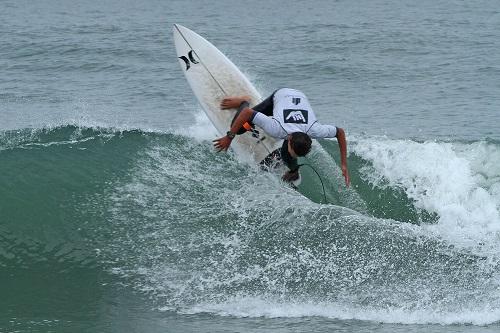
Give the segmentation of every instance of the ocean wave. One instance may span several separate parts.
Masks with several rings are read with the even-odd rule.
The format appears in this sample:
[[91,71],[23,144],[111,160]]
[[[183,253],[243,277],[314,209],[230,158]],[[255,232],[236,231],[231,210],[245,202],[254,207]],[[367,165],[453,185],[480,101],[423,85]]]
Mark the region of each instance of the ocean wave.
[[393,140],[386,138],[369,138],[355,141],[352,146],[354,153],[370,163],[363,166],[360,171],[362,178],[376,188],[396,188],[404,192],[417,208],[436,215],[438,223],[429,227],[445,239],[456,245],[485,248],[490,243],[492,253],[499,254],[500,226],[500,172],[497,166],[500,161],[500,145],[494,142],[484,141],[466,143],[462,142],[439,142],[435,141],[419,142],[408,140]]
[[203,126],[173,133],[128,129],[64,125],[47,128],[2,132],[0,158],[0,207],[2,222],[0,230],[0,265],[9,271],[39,265],[61,264],[62,269],[99,265],[120,278],[121,283],[150,296],[159,309],[187,313],[211,312],[221,315],[286,317],[311,316],[404,323],[462,323],[487,324],[499,321],[500,298],[498,286],[499,244],[496,231],[498,209],[499,145],[494,142],[424,142],[361,137],[350,139],[352,186],[347,191],[337,166],[338,148],[335,142],[327,140],[316,146],[307,161],[316,168],[326,188],[327,204],[323,202],[318,176],[311,172],[310,185],[300,193],[281,183],[278,177],[239,160],[237,155],[215,153]]

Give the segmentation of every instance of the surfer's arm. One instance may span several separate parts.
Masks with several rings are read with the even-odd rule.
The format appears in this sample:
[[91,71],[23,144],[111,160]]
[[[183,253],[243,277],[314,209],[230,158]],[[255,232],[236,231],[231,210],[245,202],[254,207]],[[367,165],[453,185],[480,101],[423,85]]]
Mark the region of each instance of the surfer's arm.
[[345,133],[342,128],[331,125],[324,125],[317,122],[310,129],[308,133],[312,138],[336,138],[338,142],[340,152],[341,162],[341,168],[343,176],[344,176],[346,185],[349,186],[350,182],[347,164],[347,143]]
[[341,160],[341,167],[342,173],[345,179],[346,186],[349,186],[350,184],[349,174],[347,166],[347,143],[344,130],[341,128],[336,127],[336,136],[338,143],[340,152]]
[[239,107],[240,111],[241,110],[236,118],[232,124],[231,129],[230,127],[230,132],[234,133],[238,133],[245,123],[250,122],[252,121],[256,112],[252,109],[249,107],[249,103],[246,101],[242,101]]
[[213,140],[215,148],[219,151],[226,150],[228,149],[233,139],[236,134],[240,130],[244,123],[249,122],[254,118],[255,111],[248,107],[248,102],[244,101],[240,102],[240,104],[243,109],[236,118],[233,123],[227,135],[219,139]]

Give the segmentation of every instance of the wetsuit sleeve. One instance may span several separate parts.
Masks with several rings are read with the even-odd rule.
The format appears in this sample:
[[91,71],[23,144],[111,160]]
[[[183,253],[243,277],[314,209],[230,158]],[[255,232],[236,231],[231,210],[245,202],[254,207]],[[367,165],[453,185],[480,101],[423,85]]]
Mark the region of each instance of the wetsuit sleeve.
[[254,111],[253,119],[251,119],[252,123],[258,126],[264,130],[268,134],[273,137],[283,139],[287,137],[287,133],[281,126],[279,122],[275,119],[271,117],[267,116],[262,113]]
[[277,90],[276,90],[268,97],[260,103],[251,108],[256,111],[264,114],[270,117],[273,115],[274,101],[274,96]]
[[337,132],[337,128],[336,126],[328,125],[324,125],[317,122],[316,123],[312,125],[310,129],[307,133],[311,138],[332,138],[336,137]]
[[245,101],[244,101],[242,102],[241,102],[237,112],[238,114],[244,109],[248,107],[249,107],[249,102]]

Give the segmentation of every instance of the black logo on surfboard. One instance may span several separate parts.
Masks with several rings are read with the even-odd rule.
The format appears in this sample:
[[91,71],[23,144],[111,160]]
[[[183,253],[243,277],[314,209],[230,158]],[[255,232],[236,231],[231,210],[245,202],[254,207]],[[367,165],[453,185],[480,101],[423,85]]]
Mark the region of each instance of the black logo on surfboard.
[[186,66],[186,71],[190,69],[191,65],[191,63],[194,64],[198,64],[199,62],[194,57],[194,51],[192,50],[190,50],[188,54],[188,57],[184,56],[178,57],[181,59],[185,62]]

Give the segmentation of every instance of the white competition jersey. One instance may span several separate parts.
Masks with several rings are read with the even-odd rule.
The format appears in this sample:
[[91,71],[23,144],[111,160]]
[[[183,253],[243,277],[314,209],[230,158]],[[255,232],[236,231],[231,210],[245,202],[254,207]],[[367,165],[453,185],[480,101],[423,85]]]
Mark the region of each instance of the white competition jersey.
[[296,132],[302,132],[307,134],[312,138],[332,138],[336,136],[336,127],[331,125],[323,125],[318,122],[315,115],[305,94],[298,90],[287,88],[283,88],[276,91],[273,98],[273,118],[269,117],[260,112],[256,112],[252,122],[263,129],[270,135],[276,138],[286,138],[288,134]]
[[307,133],[312,125],[317,121],[316,117],[306,96],[301,91],[287,88],[284,88],[277,91],[274,95],[273,101],[274,105],[273,112],[273,116],[281,125],[287,133],[300,132]]

